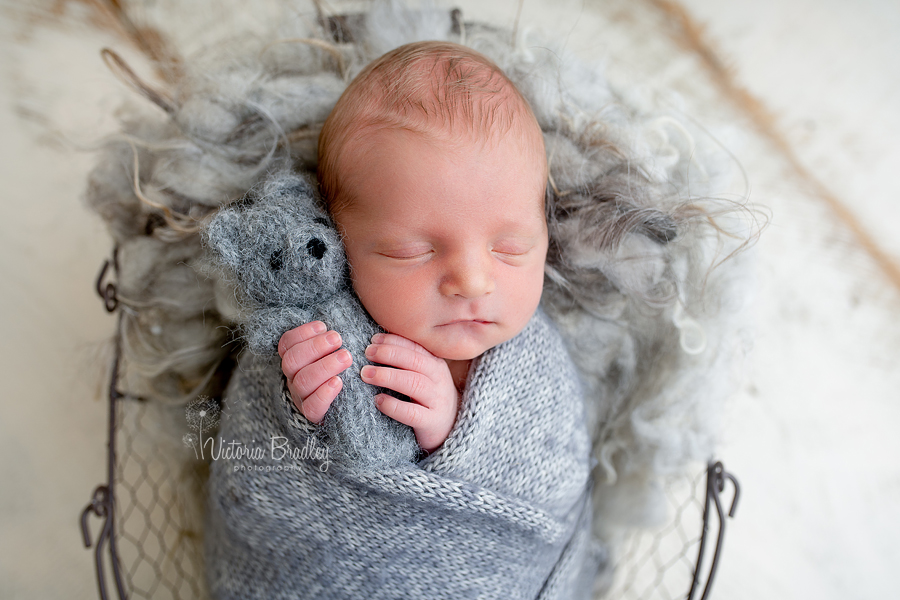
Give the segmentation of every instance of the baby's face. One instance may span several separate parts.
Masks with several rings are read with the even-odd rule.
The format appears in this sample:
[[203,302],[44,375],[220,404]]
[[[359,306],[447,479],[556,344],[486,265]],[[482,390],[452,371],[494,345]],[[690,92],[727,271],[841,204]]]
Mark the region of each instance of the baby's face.
[[448,360],[468,360],[517,335],[526,325],[540,302],[548,240],[543,203],[545,184],[544,158],[522,149],[516,135],[490,145],[441,144],[407,131],[385,130],[369,135],[368,152],[355,152],[343,178],[353,195],[349,207],[335,216],[344,238],[355,291],[374,320],[386,330],[415,341],[435,355]]

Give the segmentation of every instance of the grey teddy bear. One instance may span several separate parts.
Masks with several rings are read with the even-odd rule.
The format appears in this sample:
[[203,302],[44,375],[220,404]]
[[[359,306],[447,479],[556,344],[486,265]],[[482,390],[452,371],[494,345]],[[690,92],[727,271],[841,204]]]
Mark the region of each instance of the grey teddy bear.
[[[358,373],[366,363],[364,352],[373,334],[382,330],[371,319],[352,290],[347,263],[340,235],[329,216],[320,206],[314,184],[288,170],[281,170],[269,176],[261,186],[253,189],[239,205],[220,210],[204,231],[204,241],[226,276],[234,282],[242,308],[242,327],[250,351],[259,355],[275,355],[281,334],[310,320],[320,320],[340,334],[354,364],[342,373],[343,388],[327,412],[318,432],[327,446],[332,460],[348,469],[387,468],[415,460],[419,450],[412,429],[384,415],[375,407],[374,396],[382,390],[363,382]],[[260,402],[279,400],[261,397]]]

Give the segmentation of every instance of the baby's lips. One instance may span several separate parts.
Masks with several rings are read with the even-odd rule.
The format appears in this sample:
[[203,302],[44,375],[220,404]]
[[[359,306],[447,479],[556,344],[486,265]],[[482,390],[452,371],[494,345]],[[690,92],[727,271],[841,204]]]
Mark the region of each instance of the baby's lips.
[[440,326],[444,326],[457,324],[462,323],[490,324],[494,322],[488,319],[466,318],[462,318],[460,319],[454,319],[447,322],[441,324]]

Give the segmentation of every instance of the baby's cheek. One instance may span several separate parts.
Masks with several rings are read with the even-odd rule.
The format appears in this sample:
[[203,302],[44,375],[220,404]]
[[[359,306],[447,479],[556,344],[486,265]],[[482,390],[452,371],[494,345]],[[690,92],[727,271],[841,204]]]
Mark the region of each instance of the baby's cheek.
[[397,323],[405,322],[404,316],[409,316],[409,300],[402,282],[388,272],[361,265],[359,270],[353,275],[353,286],[362,304],[369,314],[382,328],[396,333]]
[[505,310],[509,320],[512,337],[525,327],[538,307],[543,289],[543,266],[539,267],[534,267],[507,282],[508,295]]
[[532,265],[518,272],[511,275],[507,282],[507,287],[510,291],[510,297],[514,299],[519,308],[525,309],[529,306],[535,305],[539,302],[543,289],[543,276],[544,272],[543,263],[539,265]]

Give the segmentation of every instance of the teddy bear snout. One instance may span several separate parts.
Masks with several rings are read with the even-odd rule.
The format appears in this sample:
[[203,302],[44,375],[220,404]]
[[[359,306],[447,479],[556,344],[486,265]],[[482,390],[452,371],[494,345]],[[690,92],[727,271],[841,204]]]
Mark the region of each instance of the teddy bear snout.
[[306,247],[309,255],[317,259],[322,259],[326,252],[326,247],[325,243],[321,240],[317,238],[313,238],[307,243]]

